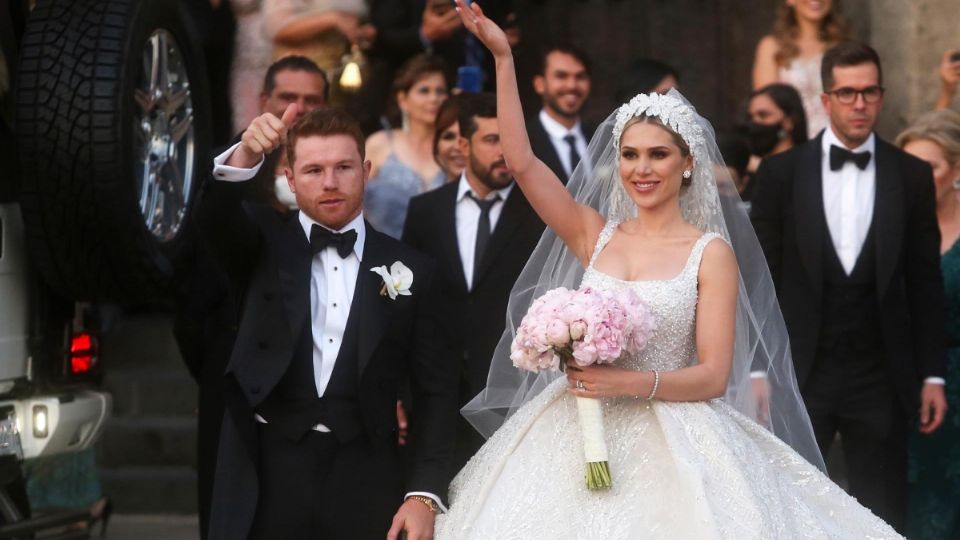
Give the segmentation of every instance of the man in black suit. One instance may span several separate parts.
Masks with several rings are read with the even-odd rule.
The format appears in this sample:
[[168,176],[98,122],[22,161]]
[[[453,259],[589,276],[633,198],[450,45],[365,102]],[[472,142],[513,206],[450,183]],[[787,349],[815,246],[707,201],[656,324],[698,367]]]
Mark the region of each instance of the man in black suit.
[[[361,217],[363,188],[371,167],[364,159],[364,139],[357,122],[341,110],[319,109],[301,118],[287,134],[290,108],[281,121],[273,117],[251,125],[225,164],[249,174],[286,138],[287,178],[301,210],[282,215],[262,205],[240,204],[243,184],[225,176],[212,183],[203,203],[202,224],[220,261],[243,292],[239,333],[225,376],[226,411],[222,427],[209,536],[216,539],[266,538],[395,539],[402,529],[408,538],[429,539],[448,481],[456,412],[455,373],[447,361],[433,321],[433,261],[371,228]],[[418,422],[412,432],[413,455],[405,468],[398,457],[396,403],[400,380],[410,380]]]
[[[402,239],[408,244],[438,260],[437,285],[441,299],[438,308],[443,332],[454,351],[452,360],[461,373],[458,388],[461,407],[486,386],[491,357],[504,329],[508,297],[513,285],[544,230],[544,225],[514,182],[506,166],[500,144],[495,95],[490,94],[464,94],[461,98],[459,116],[461,135],[460,144],[468,164],[459,180],[411,199]],[[484,442],[483,437],[461,416],[457,431],[456,470],[463,466]]]
[[[192,238],[179,261],[178,293],[174,332],[181,354],[199,388],[198,405],[197,440],[198,512],[201,537],[206,538],[208,527],[219,436],[224,411],[223,394],[223,376],[236,336],[237,295],[231,288],[223,270],[200,239]],[[290,104],[297,104],[295,116],[300,116],[326,104],[326,79],[324,73],[310,60],[297,56],[287,56],[273,63],[266,72],[260,99],[261,114],[280,118]],[[244,183],[243,200],[269,205],[279,212],[287,211],[287,200],[292,197],[285,184],[279,185],[275,180],[284,173],[280,167],[282,151],[269,153],[253,180]],[[279,200],[276,189],[285,188],[284,201]],[[235,144],[239,144],[241,133],[235,137]]]
[[819,137],[790,151],[765,159],[759,169],[751,217],[768,262],[790,337],[797,378],[822,454],[826,456],[838,432],[841,438],[850,493],[879,516],[902,532],[905,508],[908,431],[919,413],[920,432],[931,433],[941,424],[946,406],[943,389],[945,368],[943,287],[939,261],[940,238],[935,213],[931,167],[878,138],[873,131],[883,100],[881,64],[876,52],[866,45],[847,42],[834,47],[824,55],[821,73],[825,90],[821,99],[830,116],[830,125]]
[[571,44],[557,44],[545,48],[541,58],[540,68],[533,80],[534,89],[541,96],[543,105],[538,115],[527,120],[529,137],[534,154],[549,167],[565,184],[582,157],[586,155],[588,142],[593,130],[585,127],[580,117],[581,110],[589,96],[591,87],[590,64],[586,54]]

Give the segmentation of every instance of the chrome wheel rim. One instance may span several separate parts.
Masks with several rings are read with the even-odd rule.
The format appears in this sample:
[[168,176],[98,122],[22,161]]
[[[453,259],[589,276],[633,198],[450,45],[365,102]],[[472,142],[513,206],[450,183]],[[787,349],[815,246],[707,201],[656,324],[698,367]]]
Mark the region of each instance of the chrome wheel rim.
[[146,229],[161,242],[172,240],[177,234],[186,217],[194,180],[195,125],[189,80],[181,50],[172,34],[166,30],[156,29],[143,47],[141,78],[134,92],[134,148],[136,181],[139,191],[139,204]]

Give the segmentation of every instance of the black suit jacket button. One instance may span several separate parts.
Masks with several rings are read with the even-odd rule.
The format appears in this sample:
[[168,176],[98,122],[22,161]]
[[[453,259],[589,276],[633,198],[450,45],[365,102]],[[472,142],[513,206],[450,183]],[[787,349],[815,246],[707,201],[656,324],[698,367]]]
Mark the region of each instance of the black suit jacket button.
[[259,341],[257,344],[258,348],[262,350],[264,350],[268,348],[268,346],[267,342],[263,341]]

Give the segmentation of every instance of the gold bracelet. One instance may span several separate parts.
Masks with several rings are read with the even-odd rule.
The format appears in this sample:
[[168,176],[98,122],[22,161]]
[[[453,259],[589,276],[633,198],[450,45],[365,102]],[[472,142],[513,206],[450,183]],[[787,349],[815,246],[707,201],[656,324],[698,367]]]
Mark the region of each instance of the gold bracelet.
[[418,495],[412,495],[406,498],[409,500],[410,499],[416,500],[427,506],[430,511],[434,514],[438,514],[439,510],[434,500],[426,496]]

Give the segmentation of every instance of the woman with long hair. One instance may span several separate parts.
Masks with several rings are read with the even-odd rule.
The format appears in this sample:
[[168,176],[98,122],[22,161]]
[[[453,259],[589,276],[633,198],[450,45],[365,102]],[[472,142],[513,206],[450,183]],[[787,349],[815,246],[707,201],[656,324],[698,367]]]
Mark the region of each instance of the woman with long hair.
[[820,75],[820,66],[824,52],[832,46],[846,39],[849,34],[847,22],[840,13],[839,0],[786,0],[779,8],[772,33],[762,38],[757,45],[753,69],[753,88],[758,89],[775,82],[790,84],[796,88],[802,97],[806,113],[809,137],[813,137],[828,124],[828,118],[819,98],[823,90]]
[[400,119],[400,127],[384,129],[373,134],[366,140],[366,156],[372,164],[364,205],[365,216],[377,230],[396,238],[400,237],[410,197],[444,184],[447,178],[433,157],[433,145],[438,111],[448,94],[445,62],[438,57],[423,54],[413,57],[400,68],[393,82],[393,96]]
[[446,181],[454,181],[459,179],[466,164],[466,157],[460,148],[459,142],[460,134],[458,115],[460,106],[458,96],[452,95],[444,101],[437,114],[433,146],[434,159],[446,177]]

